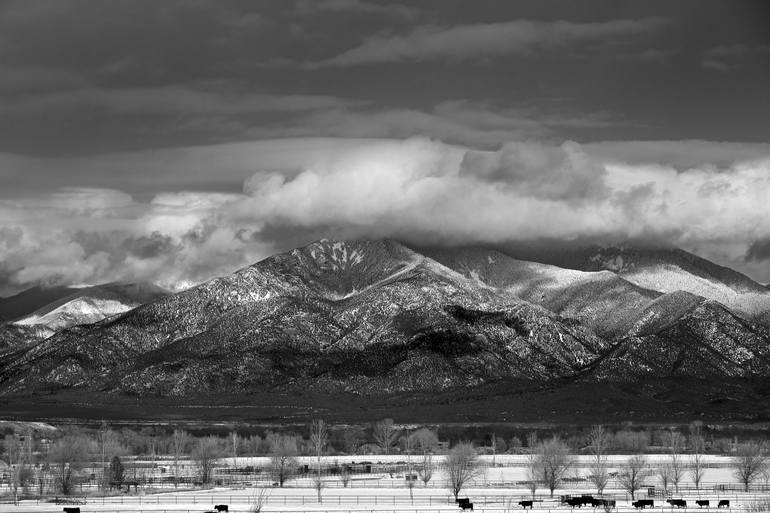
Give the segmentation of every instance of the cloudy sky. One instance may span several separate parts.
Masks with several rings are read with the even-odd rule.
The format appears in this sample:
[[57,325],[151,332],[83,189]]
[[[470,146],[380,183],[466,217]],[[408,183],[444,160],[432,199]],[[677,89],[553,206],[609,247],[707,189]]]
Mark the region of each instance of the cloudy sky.
[[0,296],[37,284],[85,284],[116,280],[149,280],[177,289],[235,270],[273,253],[323,237],[393,237],[420,244],[528,243],[544,239],[572,244],[634,240],[676,245],[740,270],[765,283],[770,280],[770,4],[762,0],[594,1],[425,0],[420,2],[361,0],[164,1],[148,0],[0,1]]

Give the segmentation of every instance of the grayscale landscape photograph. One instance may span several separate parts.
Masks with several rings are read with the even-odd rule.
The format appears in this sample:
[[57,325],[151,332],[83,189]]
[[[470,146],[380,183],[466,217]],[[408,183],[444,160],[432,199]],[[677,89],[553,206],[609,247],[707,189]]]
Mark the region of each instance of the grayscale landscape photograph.
[[448,513],[452,512],[617,513],[770,513],[770,0],[0,0],[0,513]]

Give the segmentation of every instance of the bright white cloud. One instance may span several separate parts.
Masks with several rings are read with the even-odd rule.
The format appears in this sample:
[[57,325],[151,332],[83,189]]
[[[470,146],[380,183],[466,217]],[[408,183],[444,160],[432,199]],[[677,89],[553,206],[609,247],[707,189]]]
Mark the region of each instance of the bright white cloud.
[[545,238],[660,238],[753,273],[759,280],[769,280],[756,261],[743,262],[747,251],[770,234],[770,152],[758,159],[759,148],[745,153],[751,157],[720,165],[702,163],[682,169],[667,163],[638,162],[613,156],[569,141],[557,146],[530,142],[512,142],[495,151],[479,151],[422,138],[400,140],[308,140],[287,152],[288,141],[264,142],[250,148],[249,175],[240,193],[180,192],[159,193],[143,201],[113,189],[68,188],[0,201],[0,278],[7,289],[37,283],[93,283],[117,279],[152,280],[167,286],[193,283],[230,272],[274,252],[319,237],[393,237],[417,243],[488,243]]

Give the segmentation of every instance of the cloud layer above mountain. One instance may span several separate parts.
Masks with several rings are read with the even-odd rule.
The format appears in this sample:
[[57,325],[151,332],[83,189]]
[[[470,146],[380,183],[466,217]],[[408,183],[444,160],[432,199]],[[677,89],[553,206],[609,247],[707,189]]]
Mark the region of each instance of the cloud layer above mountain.
[[[698,155],[699,142],[663,144],[672,163],[654,162],[656,154],[642,160],[631,143],[590,145],[511,142],[494,151],[475,150],[423,138],[399,140],[293,139],[70,160],[3,158],[30,176],[51,177],[51,189],[0,199],[0,286],[7,291],[36,283],[94,283],[117,279],[148,279],[177,289],[231,271],[278,251],[322,237],[391,237],[421,244],[498,243],[544,239],[617,241],[628,238],[668,242],[742,269],[759,280],[768,281],[766,242],[770,229],[770,150],[763,145],[725,146],[725,154],[733,155],[731,162],[704,163],[714,147]],[[102,169],[107,179],[101,188],[61,186],[51,165],[71,169]],[[127,190],[120,177],[134,168],[148,175],[147,189]],[[223,184],[240,183],[240,190],[217,192],[197,191],[210,176],[219,176]],[[153,175],[187,185],[187,191],[152,182]],[[671,157],[673,153],[688,155],[691,162]]]

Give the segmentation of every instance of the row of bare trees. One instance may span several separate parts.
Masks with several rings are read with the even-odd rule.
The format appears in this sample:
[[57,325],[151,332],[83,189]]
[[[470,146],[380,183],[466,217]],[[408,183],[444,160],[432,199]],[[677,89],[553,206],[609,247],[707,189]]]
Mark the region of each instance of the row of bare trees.
[[[687,462],[682,455],[683,437],[677,432],[671,429],[667,442],[669,452],[665,461],[650,465],[645,456],[640,454],[631,456],[619,466],[614,474],[619,485],[633,497],[637,491],[656,478],[667,494],[672,487],[678,494],[680,485],[686,475],[690,476],[697,490],[701,487],[706,467],[704,460],[704,444],[702,436],[697,431],[691,435],[692,454]],[[527,457],[527,481],[533,496],[540,485],[547,488],[552,496],[555,490],[560,487],[574,463],[568,445],[557,437],[539,442],[531,435],[528,445],[532,448]],[[760,476],[770,477],[770,463],[766,448],[759,444],[750,442],[738,446],[731,460],[733,474],[746,490]],[[587,477],[599,494],[603,493],[611,478],[610,467],[607,456],[608,434],[603,426],[594,426],[588,436],[587,447],[590,454]]]
[[[682,456],[683,438],[679,432],[670,429],[666,442],[669,452],[666,461],[656,464],[654,469],[649,465],[644,455],[634,455],[622,464],[617,474],[618,483],[633,497],[636,491],[645,486],[650,479],[656,478],[667,494],[671,486],[678,494],[680,485],[686,475],[689,475],[697,491],[701,488],[706,468],[704,459],[705,443],[699,424],[694,424],[690,438],[691,454],[688,461]],[[770,461],[766,446],[753,442],[748,442],[737,446],[731,461],[734,476],[744,487],[747,492],[751,484],[760,476],[770,477]],[[607,459],[607,431],[601,426],[593,426],[588,439],[588,446],[591,456],[589,467],[589,479],[601,495],[609,480],[609,467]]]

